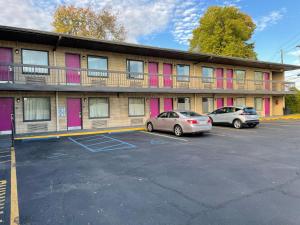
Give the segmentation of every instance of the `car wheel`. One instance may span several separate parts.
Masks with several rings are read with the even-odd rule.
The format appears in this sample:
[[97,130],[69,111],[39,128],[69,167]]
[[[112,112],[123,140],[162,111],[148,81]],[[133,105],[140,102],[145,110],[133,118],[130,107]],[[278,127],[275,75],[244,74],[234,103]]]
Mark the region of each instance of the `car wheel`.
[[235,120],[234,120],[233,124],[234,128],[238,129],[242,128],[242,124],[241,120],[237,119]]
[[154,128],[153,130],[153,126],[152,123],[148,123],[147,126],[147,131],[149,132],[153,132]]
[[176,125],[174,128],[174,134],[177,136],[182,136],[183,132],[181,126],[180,125]]

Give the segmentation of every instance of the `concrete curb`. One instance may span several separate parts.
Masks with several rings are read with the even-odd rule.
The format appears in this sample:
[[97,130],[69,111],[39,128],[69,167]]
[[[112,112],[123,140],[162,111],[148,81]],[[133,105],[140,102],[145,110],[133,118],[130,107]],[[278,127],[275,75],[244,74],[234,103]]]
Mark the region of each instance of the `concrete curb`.
[[28,136],[23,136],[15,138],[15,140],[19,140],[23,141],[28,140],[39,140],[50,139],[54,139],[62,137],[69,137],[74,136],[91,135],[99,134],[112,133],[117,133],[135,131],[142,131],[146,129],[144,128],[121,128],[119,129],[111,129],[96,131],[85,131],[73,133],[66,133],[54,134],[46,135]]
[[294,115],[280,116],[276,117],[264,118],[259,119],[262,121],[269,121],[284,120],[295,120],[300,119],[300,114],[292,114]]

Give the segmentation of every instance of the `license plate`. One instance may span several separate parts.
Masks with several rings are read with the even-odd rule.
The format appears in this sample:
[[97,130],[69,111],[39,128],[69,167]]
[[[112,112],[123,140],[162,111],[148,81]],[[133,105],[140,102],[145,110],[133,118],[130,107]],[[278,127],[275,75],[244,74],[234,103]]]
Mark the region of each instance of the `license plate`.
[[206,125],[206,121],[198,121],[200,125]]

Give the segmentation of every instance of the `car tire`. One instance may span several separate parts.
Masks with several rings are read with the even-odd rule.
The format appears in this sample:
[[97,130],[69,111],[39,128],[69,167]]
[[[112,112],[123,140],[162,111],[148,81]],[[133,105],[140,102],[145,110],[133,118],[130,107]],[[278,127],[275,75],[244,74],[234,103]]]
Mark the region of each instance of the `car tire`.
[[179,125],[175,125],[174,130],[174,134],[179,137],[180,136],[182,136],[183,132],[182,127]]
[[148,123],[147,126],[147,131],[149,132],[153,132],[154,131],[153,124],[152,123]]
[[233,121],[233,127],[237,129],[241,129],[242,128],[242,124],[241,120],[237,119]]

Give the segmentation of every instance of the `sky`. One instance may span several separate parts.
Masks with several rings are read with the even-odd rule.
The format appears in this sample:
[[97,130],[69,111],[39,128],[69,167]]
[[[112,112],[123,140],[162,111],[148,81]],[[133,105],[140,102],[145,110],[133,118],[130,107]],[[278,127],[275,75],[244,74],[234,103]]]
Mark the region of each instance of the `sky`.
[[[300,0],[0,0],[0,6],[1,10],[0,19],[0,25],[23,27],[50,31],[54,29],[51,25],[53,13],[56,7],[62,4],[80,6],[89,6],[96,10],[106,7],[110,7],[118,16],[119,20],[125,27],[127,31],[127,38],[126,42],[176,49],[187,50],[189,41],[193,29],[198,26],[199,19],[204,13],[208,7],[213,5],[228,6],[235,6],[252,17],[257,26],[256,30],[251,41],[255,43],[255,49],[258,54],[258,59],[266,61],[280,62],[280,51],[282,48],[284,63],[295,64],[300,65],[300,48],[295,47],[300,44],[300,27],[299,23],[300,13]],[[294,76],[295,72],[287,74],[287,78],[298,81]]]

